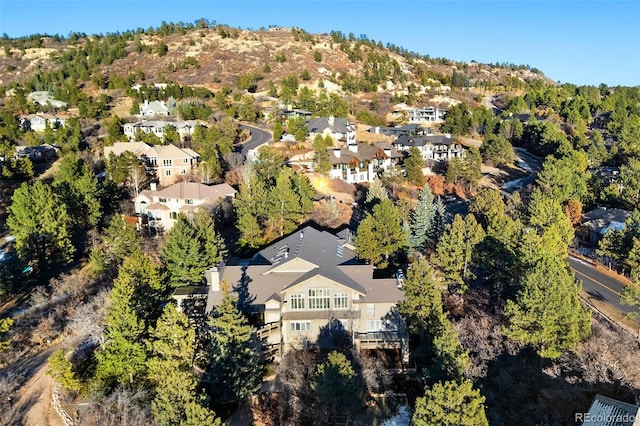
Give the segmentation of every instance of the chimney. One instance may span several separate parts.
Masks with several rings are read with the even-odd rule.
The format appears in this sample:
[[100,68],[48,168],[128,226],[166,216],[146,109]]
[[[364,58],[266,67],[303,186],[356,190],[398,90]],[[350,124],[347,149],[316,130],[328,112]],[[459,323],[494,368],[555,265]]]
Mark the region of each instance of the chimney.
[[358,148],[357,143],[351,143],[348,145],[348,149],[353,152],[356,153],[358,152]]
[[152,191],[156,191],[157,189],[157,183],[153,182],[151,183],[150,184],[150,190]]
[[451,138],[451,134],[450,133],[446,133],[445,136],[445,138],[449,139]]
[[341,154],[341,152],[340,148],[333,148],[333,153],[336,158],[340,158]]
[[217,267],[213,267],[205,271],[205,277],[210,292],[221,291],[220,284],[220,273]]
[[392,156],[391,155],[391,149],[389,148],[384,148],[384,154],[388,157]]
[[149,102],[147,99],[145,99],[143,104],[145,105],[143,106],[148,106]]
[[327,120],[328,120],[328,124],[331,126],[333,126],[335,121],[335,117],[332,115],[330,116],[329,116]]

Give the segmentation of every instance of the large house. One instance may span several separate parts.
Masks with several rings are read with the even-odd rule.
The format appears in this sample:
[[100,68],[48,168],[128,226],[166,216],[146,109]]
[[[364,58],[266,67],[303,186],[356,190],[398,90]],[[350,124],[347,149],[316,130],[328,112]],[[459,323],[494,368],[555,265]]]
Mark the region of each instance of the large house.
[[587,212],[584,216],[583,220],[576,230],[576,235],[582,242],[596,247],[600,239],[610,230],[617,232],[622,230],[626,227],[626,222],[632,215],[631,211],[615,208],[599,207],[591,211]]
[[391,116],[396,119],[405,119],[412,123],[439,123],[444,122],[447,111],[445,110],[430,106],[415,108],[408,107],[404,104],[398,104],[392,112]]
[[424,160],[432,160],[436,161],[445,160],[450,160],[454,158],[460,158],[464,157],[464,149],[458,141],[449,134],[443,135],[416,136],[408,135],[400,135],[393,144],[396,149],[402,151],[408,151],[412,147],[417,147],[421,153]]
[[442,109],[437,108],[432,106],[422,107],[408,110],[408,118],[410,123],[422,123],[426,122],[437,123],[444,122],[447,111]]
[[392,145],[384,142],[378,142],[371,144],[361,143],[351,143],[345,148],[336,147],[328,148],[331,165],[331,169],[329,173],[330,178],[336,178],[351,183],[370,182],[390,168],[401,163],[404,157],[404,155],[396,150]]
[[279,353],[295,348],[314,346],[330,347],[339,339],[351,339],[358,349],[387,349],[400,352],[404,361],[408,361],[408,341],[404,324],[395,309],[396,305],[403,297],[401,282],[394,278],[376,278],[373,265],[361,263],[356,257],[349,231],[339,236],[308,226],[273,243],[248,259],[233,259],[206,272],[209,289],[207,299],[207,313],[222,301],[225,287],[237,294],[239,306],[257,327],[264,344]]
[[377,126],[369,128],[367,132],[372,133],[398,137],[399,136],[406,136],[410,135],[414,136],[419,135],[432,135],[433,133],[432,129],[428,128],[424,128],[416,123],[402,126],[392,127],[387,127]]
[[43,131],[48,127],[52,129],[56,129],[64,126],[68,117],[65,115],[45,113],[40,113],[36,114],[20,115],[20,122],[23,131],[28,131],[30,130],[38,132]]
[[181,178],[185,178],[197,168],[200,159],[200,155],[194,151],[188,148],[179,148],[172,144],[151,146],[142,142],[117,142],[112,146],[104,147],[104,156],[108,158],[112,152],[116,156],[128,151],[133,153],[145,164],[147,168],[157,179],[161,186],[167,186]]
[[330,116],[331,117],[323,117],[310,120],[306,127],[308,127],[311,140],[313,140],[316,135],[329,136],[335,141],[345,146],[356,142],[356,130],[355,125],[351,124],[347,118]]
[[130,140],[135,138],[136,133],[140,131],[149,134],[153,134],[159,138],[163,138],[165,131],[168,126],[173,126],[182,139],[193,134],[195,129],[198,124],[195,120],[181,121],[166,121],[157,120],[153,121],[140,121],[133,123],[125,123],[123,126],[123,132]]
[[162,189],[157,189],[153,184],[150,190],[143,190],[134,200],[136,213],[142,216],[146,216],[149,228],[158,233],[169,231],[173,226],[179,214],[183,213],[189,216],[197,209],[205,209],[212,211],[222,200],[229,200],[235,197],[236,190],[226,183],[217,185],[207,185],[194,182],[182,181]]
[[170,112],[168,107],[163,100],[157,101],[151,101],[145,100],[142,105],[139,106],[139,115],[143,117],[169,116]]

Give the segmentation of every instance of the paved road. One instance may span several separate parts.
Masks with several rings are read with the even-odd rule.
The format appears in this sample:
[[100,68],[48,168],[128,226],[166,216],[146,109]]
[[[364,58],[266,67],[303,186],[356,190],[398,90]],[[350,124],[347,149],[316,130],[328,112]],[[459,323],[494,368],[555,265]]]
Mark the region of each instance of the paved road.
[[239,127],[250,131],[251,135],[250,139],[241,144],[237,145],[236,151],[241,153],[243,156],[243,158],[246,158],[248,151],[252,149],[256,149],[262,145],[268,143],[273,138],[271,133],[256,127],[243,124],[242,123]]
[[619,300],[621,293],[625,287],[625,284],[608,275],[601,272],[592,267],[585,262],[569,257],[568,260],[572,269],[574,270],[576,276],[582,283],[583,288],[589,298],[599,301],[607,303],[619,311],[626,313],[632,311],[631,307],[620,304]]

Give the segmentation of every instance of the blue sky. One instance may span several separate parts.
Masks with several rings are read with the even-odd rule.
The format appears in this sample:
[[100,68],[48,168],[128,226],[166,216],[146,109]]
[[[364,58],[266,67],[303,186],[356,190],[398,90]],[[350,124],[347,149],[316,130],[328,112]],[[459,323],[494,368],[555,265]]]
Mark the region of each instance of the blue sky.
[[0,0],[0,32],[15,37],[37,33],[66,35],[70,32],[103,33],[158,26],[163,22],[193,22],[201,17],[220,23],[242,28],[258,29],[272,25],[297,26],[311,33],[320,33],[338,30],[344,33],[364,34],[377,41],[388,42],[422,54],[462,61],[524,63],[539,69],[556,81],[579,84],[640,85],[640,0],[551,1],[519,0],[504,1],[490,0],[391,1],[373,0],[276,1],[168,0],[48,0],[43,1],[15,0]]

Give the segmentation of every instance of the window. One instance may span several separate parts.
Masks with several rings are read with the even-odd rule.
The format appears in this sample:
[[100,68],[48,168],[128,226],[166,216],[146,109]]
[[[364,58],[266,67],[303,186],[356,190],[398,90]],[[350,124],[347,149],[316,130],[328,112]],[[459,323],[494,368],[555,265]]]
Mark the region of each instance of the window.
[[375,304],[367,304],[367,315],[375,315]]
[[304,294],[292,294],[290,297],[290,309],[295,310],[300,310],[305,309],[305,299]]
[[175,220],[176,218],[177,220],[178,213],[176,212],[170,212],[170,218]]
[[171,170],[167,169],[169,170],[165,170],[165,175],[167,176],[171,176],[172,172],[171,174]]
[[330,308],[330,293],[329,289],[309,289],[309,309],[315,310],[328,309]]
[[335,293],[334,296],[334,306],[333,304],[334,309],[347,309],[348,307],[348,294],[346,293]]
[[290,327],[291,331],[310,331],[311,326],[311,322],[309,321],[293,321],[290,323]]
[[166,167],[171,167],[173,164],[172,159],[163,159],[162,162],[163,166]]
[[161,197],[160,197],[158,201],[161,203],[165,203],[167,202],[167,198]]
[[181,169],[180,172],[181,175],[185,175],[186,173],[186,169]]
[[368,320],[367,323],[367,331],[370,332],[375,332],[384,330],[383,321],[381,320]]
[[192,205],[193,205],[193,199],[185,199],[185,204]]
[[189,164],[189,160],[188,158],[184,158],[183,160],[183,164]]

